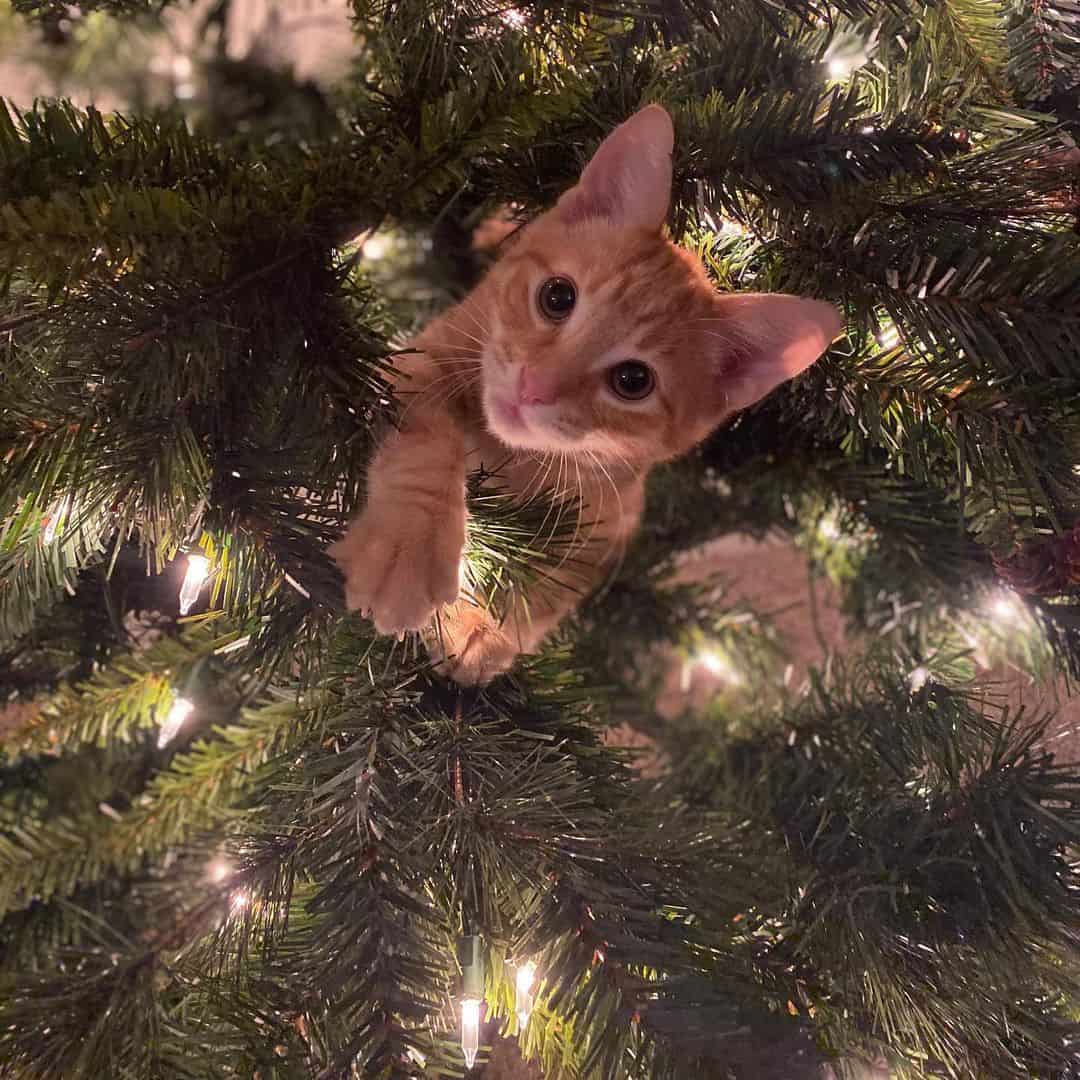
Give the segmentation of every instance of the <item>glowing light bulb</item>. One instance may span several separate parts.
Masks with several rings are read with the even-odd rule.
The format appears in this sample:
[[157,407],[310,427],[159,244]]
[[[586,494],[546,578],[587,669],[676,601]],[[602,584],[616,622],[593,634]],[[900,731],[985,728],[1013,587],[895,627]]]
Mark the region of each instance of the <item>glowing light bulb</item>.
[[519,1031],[523,1032],[527,1025],[535,1003],[534,987],[536,974],[536,965],[530,961],[518,967],[516,975],[516,988],[515,1007],[519,1024]]
[[914,694],[923,688],[929,680],[930,676],[930,671],[924,666],[920,665],[915,668],[909,673],[908,678],[909,687]]
[[828,540],[835,540],[839,538],[840,534],[838,525],[834,518],[830,517],[823,517],[819,524],[818,530],[822,537]]
[[54,540],[61,523],[65,523],[70,514],[72,506],[72,500],[70,495],[62,499],[48,517],[43,535],[44,544],[51,544]]
[[178,696],[174,700],[169,712],[160,730],[157,743],[158,748],[164,748],[176,735],[195,707],[188,699]]
[[726,670],[726,666],[722,658],[715,652],[708,650],[702,650],[698,656],[698,662],[712,673],[718,676],[722,676]]
[[237,891],[231,898],[230,903],[230,908],[234,914],[240,913],[250,905],[251,899],[250,893],[246,890],[242,889]]
[[732,685],[738,685],[742,684],[742,679],[738,673],[723,654],[713,649],[703,648],[696,653],[694,661],[716,678],[722,679]]
[[868,39],[862,40],[850,37],[834,39],[822,59],[829,77],[835,79],[844,79],[866,64],[875,50],[877,43],[877,31],[874,31]]
[[478,1055],[481,1006],[481,1000],[470,998],[462,1000],[461,1007],[461,1045],[467,1069],[473,1069]]
[[180,615],[187,615],[197,600],[203,585],[209,573],[210,563],[206,557],[198,555],[189,555],[187,559],[188,565],[179,593],[179,609]]
[[219,883],[225,880],[230,874],[232,869],[228,861],[223,858],[216,858],[207,866],[207,874],[210,880],[215,883]]
[[1005,622],[1017,622],[1021,616],[1021,609],[1013,596],[1006,592],[1001,592],[994,597],[990,606],[991,613],[999,619]]
[[891,349],[898,345],[900,341],[900,333],[898,328],[894,323],[881,330],[877,337],[878,342],[884,349]]
[[391,250],[392,242],[389,237],[384,234],[372,234],[365,239],[361,245],[361,252],[364,258],[374,261],[381,259]]
[[500,16],[504,24],[514,29],[520,29],[526,25],[526,18],[523,12],[516,8],[512,7],[503,11]]

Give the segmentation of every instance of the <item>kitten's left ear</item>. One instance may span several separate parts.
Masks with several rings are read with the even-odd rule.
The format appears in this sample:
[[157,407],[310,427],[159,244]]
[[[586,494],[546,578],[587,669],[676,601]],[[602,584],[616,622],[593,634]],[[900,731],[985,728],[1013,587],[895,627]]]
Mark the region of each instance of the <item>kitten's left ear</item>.
[[725,411],[734,411],[751,405],[779,385],[803,371],[816,361],[839,335],[843,327],[841,315],[833,305],[817,300],[782,294],[731,294],[717,296],[715,310],[718,317],[708,323],[709,352],[719,356],[718,390],[722,393]]
[[606,220],[618,226],[659,231],[666,218],[671,197],[674,130],[670,116],[664,108],[654,104],[643,108],[608,135],[585,168],[578,184],[560,198],[554,213],[567,225],[594,219]]

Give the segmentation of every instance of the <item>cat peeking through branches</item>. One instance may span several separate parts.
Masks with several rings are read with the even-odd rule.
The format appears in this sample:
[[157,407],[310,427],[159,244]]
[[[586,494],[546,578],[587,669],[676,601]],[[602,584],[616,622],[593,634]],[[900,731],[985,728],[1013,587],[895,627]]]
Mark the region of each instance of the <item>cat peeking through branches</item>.
[[[366,507],[331,551],[345,575],[348,606],[371,616],[379,633],[422,630],[429,650],[447,674],[462,684],[482,684],[510,667],[519,653],[531,652],[608,572],[635,531],[643,509],[645,480],[651,466],[689,451],[732,413],[751,404],[819,358],[842,329],[837,309],[818,300],[775,294],[718,294],[697,259],[664,236],[672,183],[673,124],[665,109],[650,104],[617,128],[602,143],[574,187],[512,239],[500,260],[468,297],[426,326],[403,359],[396,387],[402,406],[397,425],[379,446],[370,465]],[[483,601],[462,594],[460,568],[466,540],[466,473],[498,464],[499,481],[523,502],[546,490],[554,499],[573,497],[578,519],[561,561],[529,587]]]

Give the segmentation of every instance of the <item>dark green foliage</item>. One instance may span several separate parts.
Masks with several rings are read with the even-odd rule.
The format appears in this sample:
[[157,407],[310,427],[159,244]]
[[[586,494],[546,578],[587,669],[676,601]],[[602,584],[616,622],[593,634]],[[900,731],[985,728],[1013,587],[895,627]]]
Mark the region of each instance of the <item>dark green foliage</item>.
[[[1069,86],[1075,54],[1069,6],[966,0],[932,3],[522,4],[357,1],[355,77],[325,96],[280,74],[213,61],[209,112],[190,128],[177,114],[109,118],[59,102],[0,112],[0,692],[23,711],[0,770],[0,1077],[23,1080],[460,1076],[455,942],[464,932],[484,938],[489,1016],[514,1028],[513,962],[537,961],[539,1001],[522,1043],[552,1078],[789,1080],[885,1054],[901,1076],[1061,1080],[1076,1074],[1078,775],[1041,749],[1042,720],[1007,714],[966,692],[974,646],[1041,674],[1080,671],[1076,594],[1027,599],[1003,593],[995,567],[1018,546],[1072,528],[1080,511],[1080,264],[1067,137],[1034,103]],[[666,103],[678,126],[672,230],[725,289],[787,289],[834,299],[848,314],[848,333],[813,370],[653,477],[644,529],[619,566],[541,653],[483,691],[462,690],[433,674],[418,640],[386,641],[341,610],[341,581],[325,550],[361,503],[367,456],[396,407],[385,378],[411,328],[478,278],[470,231],[491,210],[513,204],[526,219],[562,192],[609,128],[650,99]],[[805,693],[786,687],[769,617],[730,601],[723,581],[682,579],[683,558],[714,537],[785,532],[841,589],[852,626],[879,639],[865,660],[815,675]],[[467,579],[478,591],[523,587],[561,559],[581,508],[541,492],[521,505],[497,486],[498,462],[471,479]],[[733,664],[756,702],[726,694],[687,716],[658,710],[660,656],[693,659],[703,647]],[[662,757],[657,775],[641,776],[610,733],[621,722],[647,733]],[[189,553],[213,567],[195,616],[178,624],[176,591]],[[195,707],[174,739],[158,747],[160,724],[180,695]],[[390,228],[399,246],[379,260],[362,242]],[[20,10],[55,21],[57,6],[24,2]]]
[[704,798],[750,815],[764,832],[773,831],[801,868],[799,894],[785,914],[768,964],[805,964],[811,957],[834,956],[828,968],[816,967],[806,992],[838,1047],[870,1034],[897,1055],[929,1053],[945,1075],[1067,1075],[1076,1052],[1076,1035],[1068,1016],[1075,977],[1075,912],[1080,881],[1071,849],[1080,828],[1080,793],[1073,772],[1036,747],[1041,727],[1018,716],[983,717],[964,696],[931,680],[914,693],[888,656],[884,667],[871,663],[832,686],[820,685],[785,721],[786,731],[731,743],[718,763],[701,766],[690,753],[681,763]]
[[1020,0],[1012,6],[1008,35],[1010,54],[1010,75],[1022,93],[1039,102],[1056,91],[1072,91],[1080,81],[1080,15],[1073,4]]

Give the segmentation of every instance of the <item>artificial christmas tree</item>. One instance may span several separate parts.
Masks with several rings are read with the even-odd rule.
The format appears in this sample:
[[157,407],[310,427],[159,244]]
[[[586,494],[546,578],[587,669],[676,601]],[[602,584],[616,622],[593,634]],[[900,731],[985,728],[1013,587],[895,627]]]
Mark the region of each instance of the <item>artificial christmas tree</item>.
[[[1075,180],[1064,92],[1076,83],[1075,12],[1063,3],[822,4],[506,5],[409,0],[355,5],[356,63],[311,124],[289,108],[232,128],[216,113],[107,116],[52,102],[0,114],[0,255],[4,267],[0,391],[0,680],[12,717],[0,798],[0,1075],[18,1078],[461,1076],[499,1027],[550,1077],[811,1077],[885,1057],[899,1077],[1077,1076],[1080,771],[1047,752],[1042,718],[1017,714],[970,684],[974,655],[1068,675],[1080,670],[1072,538],[1079,515],[1080,253],[1068,191]],[[848,332],[816,366],[651,478],[643,527],[617,568],[540,649],[483,687],[460,687],[432,668],[419,637],[388,638],[345,609],[341,577],[326,551],[360,507],[371,449],[399,414],[391,377],[410,332],[476,282],[507,217],[527,222],[569,188],[604,135],[648,101],[661,101],[676,120],[672,236],[704,262],[719,290],[802,293],[843,307]],[[837,584],[861,649],[797,686],[785,685],[767,619],[683,571],[688,557],[719,535],[788,533]],[[472,590],[514,589],[559,562],[578,518],[554,488],[518,501],[493,471],[466,477],[470,524],[462,574]],[[716,678],[719,692],[690,710],[658,709],[664,656]],[[643,771],[610,733],[630,728],[647,736],[654,764]],[[24,16],[60,18],[60,7],[26,1]]]

